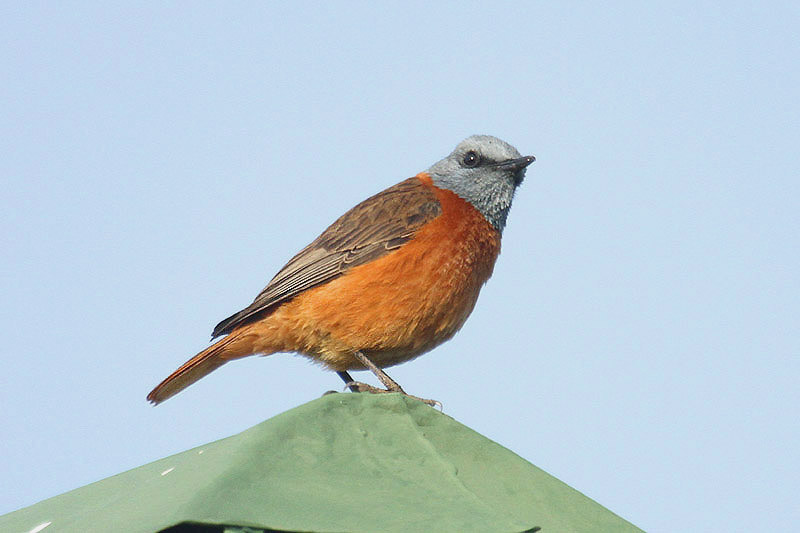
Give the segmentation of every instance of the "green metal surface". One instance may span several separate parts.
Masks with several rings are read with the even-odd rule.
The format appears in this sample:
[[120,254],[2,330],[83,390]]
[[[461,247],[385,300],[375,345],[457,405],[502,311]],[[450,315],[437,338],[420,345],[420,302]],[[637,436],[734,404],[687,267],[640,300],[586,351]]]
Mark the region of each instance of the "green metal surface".
[[432,408],[396,394],[379,395],[342,393],[327,395],[279,415],[241,433],[125,472],[0,517],[0,531],[29,531],[45,523],[44,533],[67,531],[159,531],[185,522],[289,531],[328,532],[524,532],[540,526],[543,533],[641,531],[634,526],[508,450]]

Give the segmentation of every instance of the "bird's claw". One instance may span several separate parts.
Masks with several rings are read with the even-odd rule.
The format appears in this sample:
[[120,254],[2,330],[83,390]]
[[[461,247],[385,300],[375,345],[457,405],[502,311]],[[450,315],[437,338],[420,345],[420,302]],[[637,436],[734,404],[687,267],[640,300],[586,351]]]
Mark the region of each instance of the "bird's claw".
[[379,388],[362,382],[352,381],[345,384],[345,388],[349,389],[350,391],[360,393],[365,392],[374,394],[399,393],[410,398],[420,401],[432,407],[437,407],[442,411],[442,403],[436,400],[424,399],[407,393],[402,389],[398,385],[397,390]]

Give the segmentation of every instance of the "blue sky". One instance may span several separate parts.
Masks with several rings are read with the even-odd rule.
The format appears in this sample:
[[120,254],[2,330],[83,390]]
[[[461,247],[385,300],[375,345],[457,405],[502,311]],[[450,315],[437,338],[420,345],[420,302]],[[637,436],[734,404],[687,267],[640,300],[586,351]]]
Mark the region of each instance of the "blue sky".
[[2,138],[0,216],[0,326],[4,380],[0,392],[0,514],[142,464],[235,433],[341,385],[338,377],[290,354],[233,362],[156,409],[145,402],[146,393],[179,364],[204,347],[214,324],[248,304],[280,266],[344,211],[366,197],[428,167],[473,132],[497,135],[537,158],[514,201],[497,266],[464,330],[445,346],[389,372],[411,393],[442,400],[446,413],[507,447],[646,530],[779,531],[797,527],[800,484],[798,409],[800,403],[799,270],[800,9],[795,3],[627,2],[610,3],[347,3],[272,5],[252,3],[155,3],[125,6],[79,2],[4,4],[0,21],[0,134]]

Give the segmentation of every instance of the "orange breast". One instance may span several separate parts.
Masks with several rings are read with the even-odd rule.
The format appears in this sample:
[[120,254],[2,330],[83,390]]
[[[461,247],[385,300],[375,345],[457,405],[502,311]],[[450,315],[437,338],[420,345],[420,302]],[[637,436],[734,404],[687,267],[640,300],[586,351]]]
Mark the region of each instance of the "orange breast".
[[335,370],[363,368],[351,355],[360,349],[381,367],[391,366],[420,355],[448,339],[458,331],[473,309],[481,287],[490,276],[500,249],[500,235],[475,208],[451,192],[433,187],[429,177],[423,173],[417,177],[434,191],[442,207],[441,215],[421,228],[413,239],[395,251],[369,263],[353,268],[345,275],[301,294],[278,308],[269,317],[251,326],[259,352],[294,351],[310,357]]

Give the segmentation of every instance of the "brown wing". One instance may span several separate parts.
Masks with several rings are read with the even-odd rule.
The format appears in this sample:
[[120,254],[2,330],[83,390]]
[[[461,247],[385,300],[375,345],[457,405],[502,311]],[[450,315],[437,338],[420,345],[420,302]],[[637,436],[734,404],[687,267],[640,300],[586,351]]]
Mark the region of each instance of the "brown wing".
[[236,327],[260,317],[277,305],[290,299],[302,292],[336,278],[351,268],[378,258],[398,248],[411,239],[420,227],[440,214],[441,207],[434,193],[414,176],[365,200],[340,217],[315,240],[296,255],[280,270],[250,306],[222,321],[213,329],[212,338],[229,333]]

